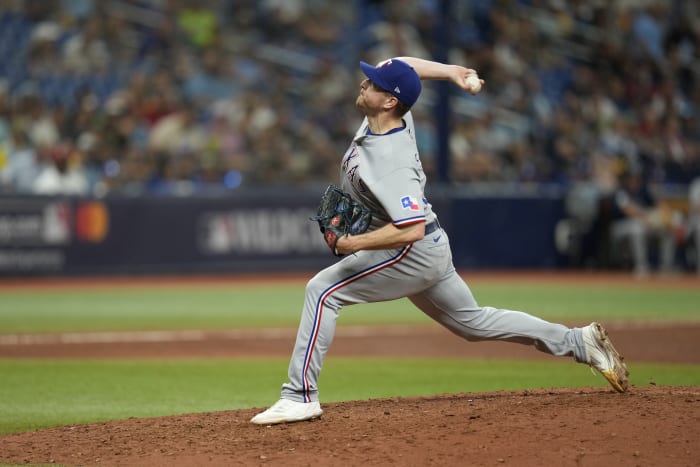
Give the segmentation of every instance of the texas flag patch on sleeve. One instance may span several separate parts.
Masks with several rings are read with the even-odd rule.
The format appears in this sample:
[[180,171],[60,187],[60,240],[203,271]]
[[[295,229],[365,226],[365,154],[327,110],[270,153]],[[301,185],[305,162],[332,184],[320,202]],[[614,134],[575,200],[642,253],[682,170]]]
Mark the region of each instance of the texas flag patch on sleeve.
[[419,211],[420,207],[415,197],[409,196],[405,196],[400,199],[400,201],[403,208],[403,209],[413,211]]

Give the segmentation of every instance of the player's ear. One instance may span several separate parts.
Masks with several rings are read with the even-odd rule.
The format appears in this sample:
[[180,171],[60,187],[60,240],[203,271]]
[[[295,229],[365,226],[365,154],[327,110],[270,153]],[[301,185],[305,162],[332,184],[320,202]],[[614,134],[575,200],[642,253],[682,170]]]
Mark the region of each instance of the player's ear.
[[387,110],[393,109],[394,107],[395,109],[399,102],[398,100],[394,95],[387,93],[387,98],[384,104],[384,108]]

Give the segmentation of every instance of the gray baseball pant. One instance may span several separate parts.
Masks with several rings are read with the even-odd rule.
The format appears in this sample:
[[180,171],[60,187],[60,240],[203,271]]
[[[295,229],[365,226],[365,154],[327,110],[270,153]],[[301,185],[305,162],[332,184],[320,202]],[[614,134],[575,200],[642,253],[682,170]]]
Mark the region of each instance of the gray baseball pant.
[[468,286],[457,273],[453,265],[448,238],[442,229],[432,235],[399,250],[361,251],[346,257],[318,273],[307,284],[304,306],[288,373],[289,381],[282,386],[282,398],[301,402],[318,401],[318,379],[326,353],[332,343],[337,319],[342,308],[348,305],[385,301],[408,297],[419,309],[454,333],[469,341],[500,340],[535,346],[538,350],[557,356],[573,356],[578,362],[586,359],[581,328],[569,328],[563,325],[548,322],[523,312],[479,306]]

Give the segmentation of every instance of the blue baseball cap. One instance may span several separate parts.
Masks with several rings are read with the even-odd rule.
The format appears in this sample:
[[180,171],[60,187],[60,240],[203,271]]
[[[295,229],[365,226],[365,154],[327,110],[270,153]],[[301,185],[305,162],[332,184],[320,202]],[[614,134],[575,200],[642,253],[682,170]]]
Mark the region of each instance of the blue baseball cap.
[[360,65],[364,74],[375,84],[393,95],[401,102],[410,108],[417,101],[422,89],[421,81],[418,75],[414,69],[404,61],[396,59],[391,59],[384,62],[379,66],[375,67],[361,60]]

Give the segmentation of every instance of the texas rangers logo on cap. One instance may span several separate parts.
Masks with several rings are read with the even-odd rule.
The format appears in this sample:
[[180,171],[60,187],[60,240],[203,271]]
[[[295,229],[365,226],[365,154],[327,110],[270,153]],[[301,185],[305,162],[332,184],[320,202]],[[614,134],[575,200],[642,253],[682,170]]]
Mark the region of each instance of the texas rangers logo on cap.
[[417,211],[421,208],[420,207],[417,201],[414,197],[410,196],[405,196],[400,199],[400,200],[402,207],[405,209],[413,211]]
[[407,63],[399,59],[392,59],[382,62],[376,67],[362,61],[359,63],[364,74],[377,86],[393,95],[406,106],[411,107],[417,100],[421,92],[422,88],[421,80],[414,68]]

